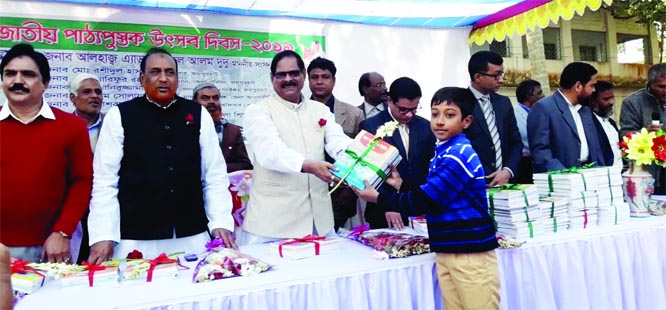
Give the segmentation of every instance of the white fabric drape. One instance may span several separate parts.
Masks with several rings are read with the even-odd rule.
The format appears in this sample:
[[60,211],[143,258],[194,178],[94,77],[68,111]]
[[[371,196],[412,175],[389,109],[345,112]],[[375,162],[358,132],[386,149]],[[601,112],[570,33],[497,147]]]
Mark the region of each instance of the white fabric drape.
[[[100,287],[60,288],[57,281],[48,283],[34,295],[28,296],[17,305],[16,309],[198,309],[443,309],[434,269],[434,254],[420,255],[402,259],[374,260],[370,249],[355,242],[341,239],[339,252],[295,261],[281,259],[265,245],[242,246],[242,251],[275,265],[273,270],[255,276],[234,278],[199,284],[191,283],[192,270],[181,271],[180,278],[153,283],[125,284],[114,287]],[[566,231],[530,241],[518,249],[498,250],[501,284],[501,309],[548,310],[552,309],[631,310],[666,309],[666,216],[645,219],[636,219],[622,226],[599,227],[581,231]]]

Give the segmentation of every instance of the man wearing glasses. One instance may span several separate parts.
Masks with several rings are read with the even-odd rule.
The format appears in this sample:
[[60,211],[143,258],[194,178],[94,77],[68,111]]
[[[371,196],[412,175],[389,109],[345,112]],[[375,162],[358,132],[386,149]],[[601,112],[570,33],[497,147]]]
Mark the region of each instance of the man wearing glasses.
[[[396,80],[391,84],[387,101],[387,109],[374,116],[362,121],[359,128],[375,134],[378,127],[390,121],[396,121],[400,124],[399,129],[391,136],[383,139],[388,143],[394,146],[399,150],[402,160],[396,168],[403,180],[409,184],[423,184],[427,175],[429,163],[434,153],[435,138],[430,129],[430,122],[415,114],[420,107],[419,101],[422,95],[420,87],[415,81],[407,77],[403,77]],[[388,207],[368,202],[365,214],[365,219],[373,229],[378,228],[393,227],[401,229],[407,218],[395,212],[387,212]],[[381,185],[379,192],[389,192],[394,191],[391,186]]]
[[464,132],[482,162],[488,185],[493,186],[505,184],[517,174],[522,154],[523,146],[519,130],[517,126],[514,111],[509,98],[495,93],[502,86],[504,73],[502,57],[495,53],[488,51],[480,51],[471,56],[468,65],[468,70],[471,80],[471,84],[469,88],[477,100],[477,105],[473,113],[474,122]]
[[310,234],[319,235],[333,234],[334,219],[328,185],[336,180],[328,169],[335,169],[334,165],[325,161],[324,152],[336,159],[352,141],[343,131],[328,107],[318,102],[305,98],[301,93],[305,79],[305,66],[301,57],[293,51],[287,50],[275,55],[271,63],[271,80],[275,91],[274,95],[247,107],[243,120],[247,141],[253,150],[251,157],[254,167],[253,183],[242,231],[238,237],[240,244],[254,244],[288,238],[302,237]]

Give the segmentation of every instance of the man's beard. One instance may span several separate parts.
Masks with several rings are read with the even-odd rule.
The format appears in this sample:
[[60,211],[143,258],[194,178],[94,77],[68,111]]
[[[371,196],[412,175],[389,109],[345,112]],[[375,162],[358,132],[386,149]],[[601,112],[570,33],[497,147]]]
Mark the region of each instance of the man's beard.
[[594,109],[594,112],[599,116],[605,118],[610,118],[613,114],[613,106],[608,106],[610,107],[598,107]]

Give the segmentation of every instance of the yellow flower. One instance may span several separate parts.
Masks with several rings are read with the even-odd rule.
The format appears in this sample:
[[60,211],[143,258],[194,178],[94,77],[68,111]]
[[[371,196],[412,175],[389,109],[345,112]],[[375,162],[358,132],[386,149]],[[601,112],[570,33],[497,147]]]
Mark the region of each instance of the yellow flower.
[[627,157],[629,160],[633,160],[639,165],[650,165],[655,159],[654,153],[652,150],[653,140],[657,135],[653,132],[648,133],[647,129],[643,128],[640,132],[633,134],[631,138],[628,142]]

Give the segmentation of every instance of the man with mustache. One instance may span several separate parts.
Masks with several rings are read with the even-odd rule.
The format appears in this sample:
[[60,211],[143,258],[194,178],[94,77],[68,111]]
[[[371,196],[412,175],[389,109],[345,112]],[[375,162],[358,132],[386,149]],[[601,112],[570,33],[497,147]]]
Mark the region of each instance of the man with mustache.
[[232,124],[223,118],[219,89],[213,83],[203,83],[196,86],[193,90],[193,100],[203,106],[212,117],[220,146],[227,166],[227,171],[229,173],[240,170],[251,170],[253,167],[249,158],[247,152],[239,126]]
[[358,87],[360,95],[364,97],[364,102],[357,107],[362,110],[365,119],[369,118],[378,114],[387,108],[386,103],[388,95],[388,92],[385,81],[383,76],[376,72],[367,72],[362,75],[359,80]]
[[0,109],[0,168],[0,242],[8,246],[12,257],[33,261],[46,260],[53,262],[70,262],[70,238],[88,206],[92,183],[92,155],[85,122],[75,116],[48,105],[42,97],[50,81],[50,68],[46,57],[27,44],[17,44],[5,54],[0,64],[3,91],[7,100]]
[[333,234],[334,222],[330,196],[328,192],[328,184],[336,181],[328,169],[335,169],[334,165],[325,161],[324,152],[336,159],[352,141],[345,134],[328,107],[318,102],[307,99],[301,94],[305,79],[305,65],[300,55],[289,49],[276,54],[271,63],[270,76],[276,94],[247,107],[243,123],[247,139],[253,150],[252,154],[254,166],[253,184],[239,243],[250,244],[305,236],[310,234],[321,235]]
[[604,81],[596,81],[595,89],[590,98],[589,105],[600,125],[600,139],[607,138],[610,147],[613,153],[613,167],[620,169],[622,169],[623,164],[621,156],[621,151],[618,144],[620,140],[619,132],[615,121],[612,117],[615,97],[613,86],[611,83]]
[[[87,124],[91,147],[94,154],[97,141],[104,117],[101,111],[103,99],[102,92],[102,88],[98,77],[92,74],[86,73],[82,73],[75,76],[70,82],[69,86],[70,92],[69,97],[75,108],[74,114],[83,119]],[[72,254],[73,258],[77,258],[77,262],[80,263],[87,259],[89,253],[87,221],[88,213],[86,209],[86,213],[81,221],[81,225],[77,227],[72,239]]]
[[91,142],[91,147],[94,154],[97,141],[104,117],[101,111],[103,99],[102,88],[98,77],[92,74],[86,73],[81,73],[73,78],[70,82],[69,86],[70,92],[69,97],[75,108],[74,114],[85,120],[88,126],[88,131]]
[[112,258],[124,258],[130,251],[139,250],[145,257],[154,258],[163,252],[170,253],[180,251],[196,254],[212,235],[223,240],[226,246],[236,248],[232,232],[234,223],[231,213],[232,206],[225,162],[219,147],[212,119],[201,105],[176,95],[178,84],[178,66],[172,55],[162,48],[151,48],[141,60],[139,78],[146,95],[119,104],[108,111],[97,145],[93,166],[95,176],[88,223],[91,249],[88,262],[96,264]]
[[[648,131],[655,132],[661,129],[666,130],[666,63],[661,63],[652,66],[648,72],[647,87],[637,91],[631,94],[622,101],[621,112],[619,121],[620,125],[620,133],[623,135],[641,130],[641,128],[647,128]],[[666,168],[655,165],[648,166],[648,170],[655,179],[655,189],[654,194],[661,195],[666,195]]]

